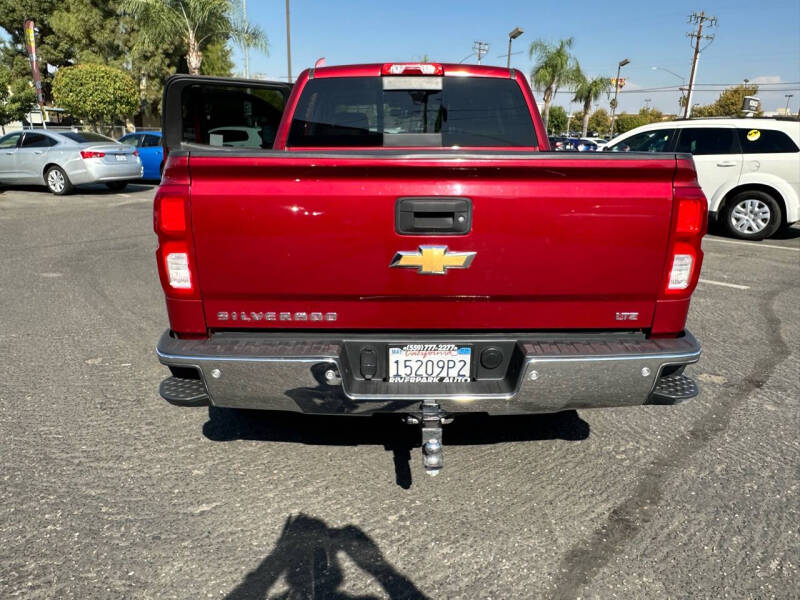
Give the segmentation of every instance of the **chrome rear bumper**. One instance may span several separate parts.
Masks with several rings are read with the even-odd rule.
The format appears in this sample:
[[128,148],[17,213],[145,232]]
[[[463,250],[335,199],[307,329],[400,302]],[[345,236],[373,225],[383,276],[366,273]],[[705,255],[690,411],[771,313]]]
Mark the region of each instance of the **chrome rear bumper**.
[[[355,340],[371,339],[385,342],[405,340],[409,336],[348,336],[342,339],[301,337],[296,339],[266,334],[224,334],[201,340],[179,340],[166,331],[157,345],[158,360],[172,369],[174,377],[164,381],[161,395],[177,404],[216,406],[326,414],[365,414],[382,412],[415,413],[423,400],[435,400],[446,413],[482,412],[492,414],[546,413],[568,409],[674,403],[696,395],[698,389],[690,379],[675,384],[676,370],[699,359],[702,350],[689,331],[675,339],[647,339],[637,334],[573,334],[497,335],[506,343],[513,339],[513,356],[504,379],[476,381],[465,384],[392,384],[381,381],[359,381],[353,372],[346,349]],[[415,336],[425,341],[447,340],[469,342],[469,336],[420,335]],[[664,390],[677,390],[684,395],[665,395]],[[178,389],[186,389],[184,403]]]

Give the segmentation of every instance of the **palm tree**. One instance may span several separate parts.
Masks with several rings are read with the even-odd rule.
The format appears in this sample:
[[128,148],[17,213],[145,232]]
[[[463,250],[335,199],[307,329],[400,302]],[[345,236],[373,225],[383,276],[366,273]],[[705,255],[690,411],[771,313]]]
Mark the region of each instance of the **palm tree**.
[[186,51],[185,56],[190,74],[199,74],[203,56],[202,50],[209,41],[232,38],[240,44],[259,49],[266,52],[268,43],[266,36],[260,27],[249,24],[240,19],[235,14],[230,0],[124,0],[122,8],[133,15],[137,24],[143,31],[146,39],[156,43],[172,40],[180,40]]
[[563,85],[569,85],[576,79],[579,72],[579,67],[577,61],[569,51],[573,44],[574,38],[561,39],[557,44],[538,39],[531,43],[529,53],[530,59],[537,58],[531,73],[531,79],[536,89],[543,91],[544,113],[544,122],[546,128],[549,118],[550,105],[559,87]]
[[608,92],[611,87],[610,78],[606,77],[596,77],[589,79],[581,73],[575,85],[573,102],[583,102],[583,108],[582,137],[586,137],[590,115],[591,104],[599,99],[602,94]]

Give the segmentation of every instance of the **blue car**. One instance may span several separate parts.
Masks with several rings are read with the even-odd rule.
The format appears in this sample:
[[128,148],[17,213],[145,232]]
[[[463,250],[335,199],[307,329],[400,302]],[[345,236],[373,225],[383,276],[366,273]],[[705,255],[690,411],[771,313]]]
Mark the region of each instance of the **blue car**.
[[151,179],[156,180],[161,178],[161,170],[163,161],[162,136],[161,131],[148,131],[128,134],[120,138],[118,141],[124,144],[137,148],[143,168],[142,179]]

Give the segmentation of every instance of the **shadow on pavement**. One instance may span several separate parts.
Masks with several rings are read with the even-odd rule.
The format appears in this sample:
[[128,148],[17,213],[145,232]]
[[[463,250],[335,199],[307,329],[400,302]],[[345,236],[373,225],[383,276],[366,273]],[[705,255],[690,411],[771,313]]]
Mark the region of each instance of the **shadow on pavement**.
[[785,227],[780,229],[769,239],[778,240],[789,240],[793,239],[800,238],[800,227],[796,225],[792,227]]
[[322,520],[301,514],[288,517],[282,532],[271,553],[225,597],[229,600],[247,600],[255,598],[265,598],[282,575],[289,589],[275,598],[294,599],[310,599],[369,600],[377,596],[354,596],[339,589],[345,579],[339,559],[340,553],[344,553],[361,569],[373,577],[381,586],[390,599],[426,598],[413,583],[386,561],[375,542],[358,527],[350,525],[339,528],[331,528]]
[[[796,224],[791,227],[782,227],[770,237],[763,240],[764,243],[768,243],[772,240],[790,240],[800,238],[800,227]],[[719,222],[710,222],[708,228],[708,233],[717,236],[737,241],[743,241],[730,235]],[[756,245],[761,242],[755,240],[752,244]]]
[[[348,416],[324,416],[209,407],[209,420],[203,425],[203,433],[209,440],[222,442],[240,439],[248,440],[341,446],[375,445],[393,453],[396,483],[404,489],[410,488],[412,482],[410,464],[411,450],[420,447],[420,431],[417,427],[404,424],[398,415]],[[467,414],[456,417],[452,423],[444,427],[443,446],[495,444],[507,442],[538,441],[556,439],[577,441],[589,438],[590,426],[573,410],[553,414],[502,416],[488,416],[484,414]]]

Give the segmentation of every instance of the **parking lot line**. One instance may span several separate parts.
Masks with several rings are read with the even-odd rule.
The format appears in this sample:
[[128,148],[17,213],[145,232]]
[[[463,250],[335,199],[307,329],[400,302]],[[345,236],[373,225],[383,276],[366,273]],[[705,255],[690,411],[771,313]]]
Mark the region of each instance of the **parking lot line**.
[[714,285],[727,287],[742,290],[747,290],[751,288],[745,285],[735,284],[704,279],[700,278],[698,281],[701,283],[704,283]]
[[755,242],[738,241],[732,240],[718,239],[720,238],[705,236],[703,241],[710,241],[729,244],[751,246],[749,247],[767,248],[800,252],[800,248],[766,244]]

